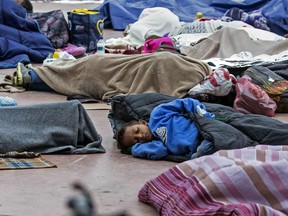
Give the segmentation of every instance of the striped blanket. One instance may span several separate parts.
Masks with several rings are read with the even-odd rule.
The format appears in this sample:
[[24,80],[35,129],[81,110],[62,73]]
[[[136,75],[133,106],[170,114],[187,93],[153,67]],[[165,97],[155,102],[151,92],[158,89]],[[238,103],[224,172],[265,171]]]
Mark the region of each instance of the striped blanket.
[[160,215],[198,215],[254,215],[288,215],[288,146],[279,146],[257,145],[259,146],[232,150],[222,150],[212,155],[202,157],[184,162],[175,166],[153,179],[147,182],[140,190],[138,196],[140,201],[148,204],[156,208]]

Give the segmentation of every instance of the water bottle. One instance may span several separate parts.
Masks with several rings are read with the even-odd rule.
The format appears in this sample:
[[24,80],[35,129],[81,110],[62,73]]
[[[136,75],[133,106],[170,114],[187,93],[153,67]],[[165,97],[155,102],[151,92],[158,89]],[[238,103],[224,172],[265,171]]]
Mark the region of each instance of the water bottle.
[[0,107],[14,106],[18,105],[17,104],[13,98],[6,96],[1,96],[0,99]]
[[104,37],[100,37],[97,43],[97,53],[105,53],[105,42],[103,38]]

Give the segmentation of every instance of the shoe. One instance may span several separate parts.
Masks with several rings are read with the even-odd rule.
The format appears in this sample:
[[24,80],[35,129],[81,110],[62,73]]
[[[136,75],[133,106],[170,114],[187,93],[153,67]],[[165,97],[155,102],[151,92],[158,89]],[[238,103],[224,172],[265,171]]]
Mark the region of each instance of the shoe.
[[29,71],[30,73],[30,69],[29,69],[23,65],[25,64],[19,62],[16,68],[16,72],[13,73],[13,86],[23,86],[27,84],[32,83],[32,81]]
[[86,49],[83,47],[79,47],[72,44],[68,43],[66,47],[62,48],[61,51],[65,51],[75,57],[78,56],[80,56],[86,53]]

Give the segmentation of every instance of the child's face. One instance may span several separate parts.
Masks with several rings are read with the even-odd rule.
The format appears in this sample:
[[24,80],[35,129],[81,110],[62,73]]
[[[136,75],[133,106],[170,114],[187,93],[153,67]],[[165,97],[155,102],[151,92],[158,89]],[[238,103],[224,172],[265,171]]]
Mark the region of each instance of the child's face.
[[139,124],[132,125],[127,127],[126,129],[123,137],[124,137],[123,142],[126,148],[132,146],[137,143],[144,143],[149,142],[153,140],[153,135],[150,130],[147,124],[147,122],[143,121],[144,122],[139,122]]

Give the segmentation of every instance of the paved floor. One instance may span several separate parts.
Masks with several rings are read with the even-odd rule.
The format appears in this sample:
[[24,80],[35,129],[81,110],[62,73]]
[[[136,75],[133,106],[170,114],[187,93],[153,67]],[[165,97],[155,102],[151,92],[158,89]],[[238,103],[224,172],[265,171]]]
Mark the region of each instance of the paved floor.
[[[156,211],[151,207],[145,204],[138,202],[138,192],[145,182],[159,174],[175,164],[171,162],[159,161],[150,161],[138,159],[119,153],[112,135],[111,127],[107,117],[109,111],[107,110],[87,110],[97,130],[103,137],[103,145],[107,151],[105,154],[77,155],[45,155],[46,158],[57,165],[57,168],[44,169],[16,170],[1,171],[0,176],[0,190],[2,195],[0,197],[0,215],[11,216],[67,216],[72,214],[66,206],[67,200],[76,194],[71,185],[75,182],[81,182],[88,188],[97,206],[98,213],[107,215],[124,210],[132,216],[148,216],[158,215]],[[31,91],[20,93],[0,93],[0,96],[9,96],[14,98],[19,105],[27,105],[32,104],[47,103],[66,100],[66,96],[55,93],[50,93]],[[57,9],[68,11],[75,8],[85,8],[92,9],[98,4],[73,4],[33,3],[35,12],[46,11]],[[104,36],[106,39],[112,37],[122,37],[122,32],[110,30],[104,30]],[[15,69],[0,70],[0,74],[12,74]]]
[[[81,182],[87,187],[91,194],[97,207],[98,213],[109,215],[124,210],[132,216],[148,216],[158,215],[156,211],[151,207],[145,204],[138,202],[137,194],[146,181],[158,175],[176,164],[172,162],[160,161],[152,161],[137,159],[130,156],[119,153],[115,142],[112,137],[112,131],[107,116],[109,111],[107,110],[87,110],[97,130],[103,137],[103,145],[108,151],[104,154],[78,155],[46,155],[44,156],[59,167],[57,168],[33,170],[17,170],[1,171],[0,176],[0,215],[11,216],[65,216],[71,215],[66,205],[67,200],[76,193],[72,189],[73,182]],[[66,100],[66,96],[55,93],[50,93],[31,91],[20,93],[0,93],[0,96],[9,96],[14,98],[19,105],[46,103]],[[75,8],[84,7],[89,9],[93,8],[97,4],[85,5],[41,3],[34,3],[34,11],[47,11],[57,9],[62,9],[68,11]],[[110,37],[122,37],[122,32],[110,30],[105,30],[104,35],[106,39]],[[5,70],[0,70],[0,74],[11,74],[14,69],[7,69]],[[287,120],[287,114],[277,115],[280,120]]]

